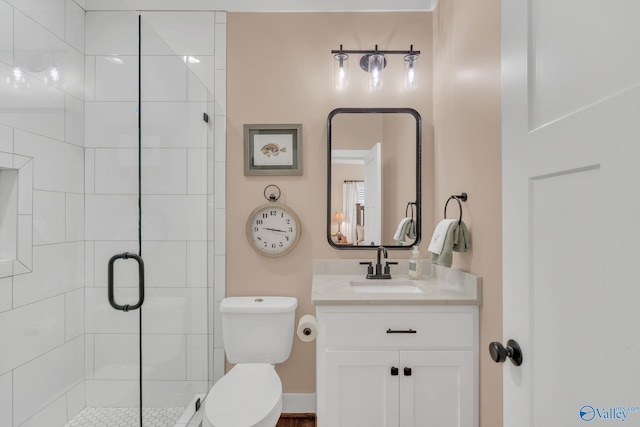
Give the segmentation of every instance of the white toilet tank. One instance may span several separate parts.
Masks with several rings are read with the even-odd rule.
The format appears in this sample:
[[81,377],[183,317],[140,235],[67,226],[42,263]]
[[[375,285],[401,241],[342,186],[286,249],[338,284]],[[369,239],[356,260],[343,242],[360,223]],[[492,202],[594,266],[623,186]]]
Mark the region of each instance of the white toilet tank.
[[225,352],[230,363],[262,363],[275,364],[284,362],[290,355],[294,335],[295,321],[295,310],[297,306],[297,299],[293,297],[268,297],[231,297],[223,299],[220,306],[220,310],[222,318],[222,329]]

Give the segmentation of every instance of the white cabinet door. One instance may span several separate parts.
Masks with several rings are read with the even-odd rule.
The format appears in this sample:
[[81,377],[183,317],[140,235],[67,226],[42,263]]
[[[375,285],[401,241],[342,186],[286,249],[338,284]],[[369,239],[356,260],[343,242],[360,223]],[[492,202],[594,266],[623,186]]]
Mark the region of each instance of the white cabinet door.
[[474,366],[474,351],[401,351],[400,356],[400,427],[472,427],[477,426],[477,400],[474,394],[475,387]]
[[391,374],[391,368],[398,368],[398,351],[327,351],[325,359],[326,365],[326,412],[320,421],[322,426],[331,427],[355,427],[359,426],[376,427],[399,427],[398,389],[399,377]]

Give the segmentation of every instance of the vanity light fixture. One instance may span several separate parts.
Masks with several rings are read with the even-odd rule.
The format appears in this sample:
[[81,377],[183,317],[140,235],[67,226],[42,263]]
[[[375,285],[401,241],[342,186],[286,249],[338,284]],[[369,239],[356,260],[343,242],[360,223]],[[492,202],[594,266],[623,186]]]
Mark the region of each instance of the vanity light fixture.
[[360,68],[369,74],[369,89],[373,91],[381,90],[383,81],[383,71],[387,64],[387,60],[385,55],[404,55],[405,69],[404,82],[403,86],[405,90],[414,90],[416,87],[416,63],[421,51],[414,51],[412,44],[409,50],[405,51],[399,50],[379,50],[376,44],[374,50],[345,50],[341,44],[340,49],[330,51],[334,56],[334,85],[336,89],[343,90],[348,86],[349,54],[357,54],[362,55],[359,62]]

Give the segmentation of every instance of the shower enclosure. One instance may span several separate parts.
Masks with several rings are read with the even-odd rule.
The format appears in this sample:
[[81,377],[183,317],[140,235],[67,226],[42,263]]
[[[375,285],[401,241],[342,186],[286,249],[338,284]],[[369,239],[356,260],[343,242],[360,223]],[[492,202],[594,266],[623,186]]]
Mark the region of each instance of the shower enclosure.
[[213,96],[215,13],[127,12],[88,12],[86,18],[87,44],[86,63],[87,92],[85,136],[85,277],[85,385],[86,407],[69,425],[114,425],[115,419],[122,419],[130,425],[173,426],[176,421],[186,422],[198,399],[210,388],[213,378],[213,334],[214,184],[214,142],[215,100]]
[[212,11],[176,12],[140,11],[127,8],[126,1],[113,2],[118,11],[84,11],[88,2],[74,0],[26,2],[0,1],[0,344],[0,427],[115,426],[186,426],[197,403],[223,371],[222,343],[214,333],[214,311],[224,295],[225,238],[225,70],[226,14]]

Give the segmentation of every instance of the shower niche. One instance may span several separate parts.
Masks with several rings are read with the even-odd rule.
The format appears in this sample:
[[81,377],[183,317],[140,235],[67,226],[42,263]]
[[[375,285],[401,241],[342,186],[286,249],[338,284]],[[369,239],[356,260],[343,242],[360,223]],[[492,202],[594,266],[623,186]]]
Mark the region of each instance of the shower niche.
[[5,155],[0,158],[0,278],[31,272],[32,268],[32,212],[31,205],[33,189],[32,184],[32,159],[27,157],[15,155]]

